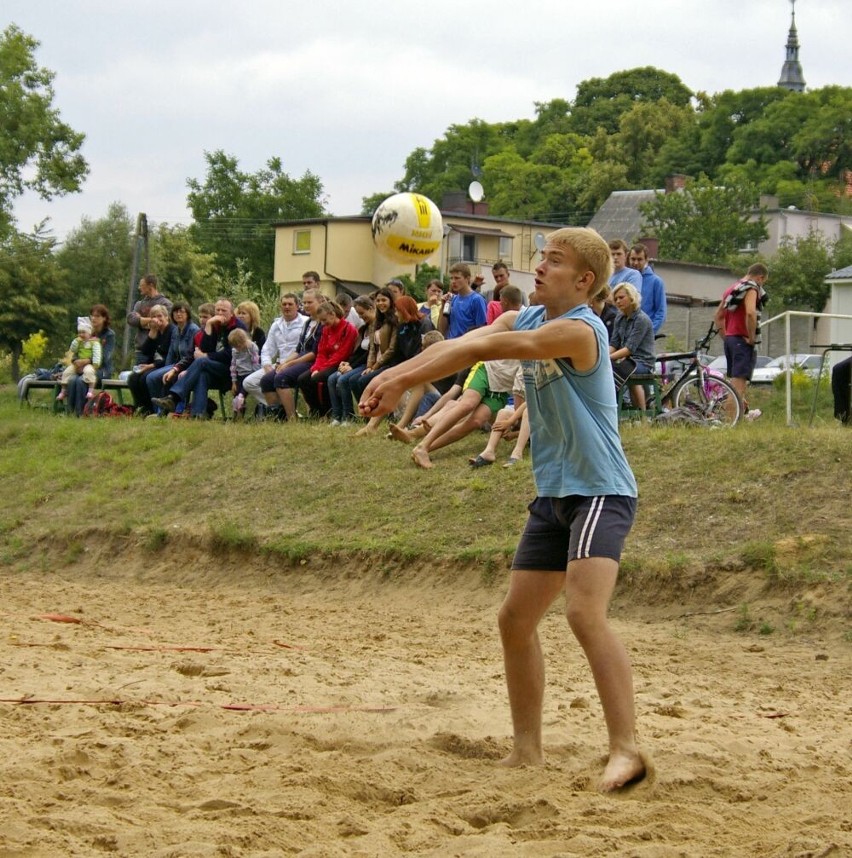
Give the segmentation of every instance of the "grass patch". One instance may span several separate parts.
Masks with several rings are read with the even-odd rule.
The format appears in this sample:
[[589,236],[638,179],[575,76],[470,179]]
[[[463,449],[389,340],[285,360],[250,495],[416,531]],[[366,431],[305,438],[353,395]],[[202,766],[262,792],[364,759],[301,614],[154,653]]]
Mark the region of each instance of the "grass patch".
[[751,614],[750,608],[747,603],[743,603],[738,607],[737,618],[734,625],[734,632],[743,633],[753,630],[755,624]]
[[257,536],[246,528],[245,523],[228,520],[221,520],[210,523],[209,545],[212,553],[246,553],[256,551],[259,547],[259,542]]
[[157,527],[150,530],[144,542],[144,548],[150,552],[158,552],[163,550],[167,546],[169,539],[169,533],[165,528]]
[[764,571],[773,579],[777,578],[778,570],[776,559],[776,549],[774,544],[766,541],[750,541],[745,544],[741,551],[741,558],[747,567],[757,570]]
[[[356,438],[352,432],[309,421],[286,424],[245,424],[195,421],[77,420],[57,417],[42,409],[18,408],[11,390],[0,393],[0,479],[13,489],[0,495],[0,561],[39,564],[46,537],[58,547],[52,559],[71,562],[82,552],[78,535],[97,529],[104,538],[126,537],[126,544],[160,552],[180,536],[205,535],[207,548],[214,553],[259,553],[272,564],[339,564],[392,580],[405,578],[405,565],[469,568],[485,587],[501,581],[522,529],[534,490],[530,468],[470,470],[467,459],[481,450],[486,437],[480,432],[435,453],[432,471],[417,470],[410,461],[410,448],[382,437]],[[716,575],[728,575],[732,585],[746,582],[745,568],[764,572],[769,585],[836,587],[836,611],[852,600],[852,519],[846,494],[837,490],[837,476],[852,467],[852,434],[830,418],[830,400],[822,389],[814,429],[805,428],[810,408],[809,392],[798,390],[794,413],[799,427],[786,426],[783,392],[770,387],[752,392],[752,404],[765,412],[760,421],[720,432],[639,424],[622,426],[622,440],[640,488],[638,515],[621,564],[619,587],[673,601],[701,584],[704,594]],[[724,595],[730,605],[756,596],[733,586]],[[497,451],[501,461],[510,447]]]

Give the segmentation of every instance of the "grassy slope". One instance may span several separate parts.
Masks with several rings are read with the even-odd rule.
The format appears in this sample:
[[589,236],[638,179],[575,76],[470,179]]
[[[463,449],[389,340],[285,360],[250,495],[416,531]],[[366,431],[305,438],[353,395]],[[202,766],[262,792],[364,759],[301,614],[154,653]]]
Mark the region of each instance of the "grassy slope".
[[[0,477],[5,488],[0,501],[0,561],[20,569],[75,561],[88,544],[108,544],[117,558],[131,552],[161,552],[191,544],[195,551],[230,549],[286,564],[323,555],[335,563],[394,569],[435,564],[446,570],[465,566],[486,582],[508,564],[533,490],[528,463],[510,470],[494,467],[471,472],[465,460],[484,445],[484,436],[472,437],[434,456],[437,467],[429,473],[414,468],[404,447],[380,437],[362,439],[322,424],[265,425],[123,420],[74,420],[53,417],[43,409],[19,409],[8,391],[0,401]],[[637,599],[686,602],[691,595],[728,603],[744,598],[744,582],[780,593],[804,586],[831,590],[830,609],[838,616],[848,615],[852,582],[852,523],[847,484],[852,462],[852,434],[823,415],[814,429],[785,427],[779,395],[766,390],[753,396],[768,413],[763,420],[728,431],[626,426],[623,441],[641,488],[640,513],[623,561],[623,586]]]

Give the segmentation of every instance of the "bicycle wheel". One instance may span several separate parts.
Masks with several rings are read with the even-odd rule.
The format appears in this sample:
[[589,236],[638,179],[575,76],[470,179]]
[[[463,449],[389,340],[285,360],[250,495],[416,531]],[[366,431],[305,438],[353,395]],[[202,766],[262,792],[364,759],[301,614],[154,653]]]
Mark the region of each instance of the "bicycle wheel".
[[672,396],[674,407],[692,410],[711,425],[734,426],[740,418],[742,409],[740,400],[734,388],[726,379],[705,373],[702,378],[692,375],[678,382]]

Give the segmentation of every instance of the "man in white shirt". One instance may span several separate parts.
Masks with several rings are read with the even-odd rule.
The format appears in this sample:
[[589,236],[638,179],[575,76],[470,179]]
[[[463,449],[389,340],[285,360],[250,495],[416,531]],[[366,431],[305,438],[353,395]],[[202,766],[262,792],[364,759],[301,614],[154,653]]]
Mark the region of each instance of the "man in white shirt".
[[297,296],[292,293],[285,293],[281,298],[280,304],[282,315],[274,321],[270,327],[267,337],[261,352],[261,368],[250,375],[244,380],[243,385],[247,396],[251,396],[261,405],[267,405],[261,389],[261,380],[267,373],[275,371],[296,349],[303,327],[308,318],[300,313]]

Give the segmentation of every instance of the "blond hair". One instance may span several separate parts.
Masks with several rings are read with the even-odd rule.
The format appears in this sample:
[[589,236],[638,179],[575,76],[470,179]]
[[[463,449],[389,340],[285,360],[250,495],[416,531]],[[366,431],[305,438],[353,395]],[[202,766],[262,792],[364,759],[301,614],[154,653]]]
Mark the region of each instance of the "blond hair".
[[236,313],[243,312],[250,317],[249,330],[253,332],[256,328],[260,326],[260,311],[258,305],[252,301],[248,300],[240,303],[236,308]]
[[618,282],[612,289],[613,299],[619,291],[624,291],[628,296],[632,312],[634,312],[641,307],[641,298],[635,287],[627,281]]
[[228,335],[228,343],[233,347],[240,349],[247,347],[251,341],[249,334],[243,328],[234,328]]

